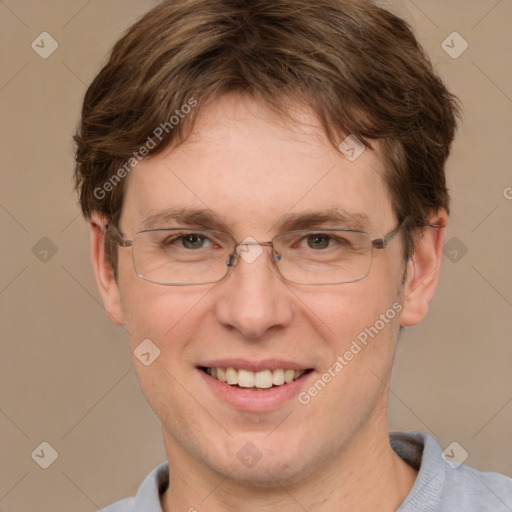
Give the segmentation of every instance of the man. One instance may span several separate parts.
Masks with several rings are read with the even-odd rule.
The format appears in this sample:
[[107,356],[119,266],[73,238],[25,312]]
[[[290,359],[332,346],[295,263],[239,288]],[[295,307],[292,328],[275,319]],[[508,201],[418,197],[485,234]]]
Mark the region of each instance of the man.
[[418,324],[425,316],[437,284],[449,204],[444,168],[455,133],[459,104],[435,73],[405,22],[367,1],[309,0],[175,0],[162,3],[139,20],[115,46],[109,61],[87,90],[77,142],[76,179],[83,211],[90,224],[92,259],[100,292],[110,319],[126,328],[136,374],[146,398],[160,420],[167,459],[145,479],[136,496],[106,507],[106,511],[300,511],[503,511],[512,509],[512,480],[503,475],[447,465],[437,442],[425,433],[387,433],[388,386],[400,328]]

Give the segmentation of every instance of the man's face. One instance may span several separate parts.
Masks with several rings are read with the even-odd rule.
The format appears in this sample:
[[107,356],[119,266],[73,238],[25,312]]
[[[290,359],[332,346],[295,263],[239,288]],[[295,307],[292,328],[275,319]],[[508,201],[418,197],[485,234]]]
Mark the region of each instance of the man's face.
[[[134,356],[133,361],[144,394],[161,421],[168,453],[242,480],[264,483],[300,479],[320,464],[329,465],[341,454],[367,442],[373,433],[387,429],[387,382],[390,374],[400,322],[399,306],[403,301],[402,279],[405,268],[399,235],[383,250],[374,249],[370,273],[365,279],[353,283],[330,285],[305,285],[284,281],[274,266],[268,246],[252,263],[241,258],[225,279],[215,284],[187,286],[161,286],[136,277],[129,248],[119,248],[119,288],[121,309],[117,316],[127,327],[131,353],[147,338],[160,348],[160,356],[147,367]],[[295,116],[305,124],[284,123],[263,106],[251,100],[226,95],[201,112],[193,134],[185,143],[156,157],[142,161],[129,176],[119,229],[130,239],[143,228],[146,218],[169,208],[208,210],[238,242],[250,237],[264,243],[279,233],[284,216],[335,210],[347,215],[347,220],[313,227],[363,228],[374,238],[380,238],[398,225],[383,177],[380,150],[366,150],[353,162],[329,144],[312,112],[300,111]],[[310,370],[295,382],[264,390],[234,388],[211,377],[201,367],[211,366],[251,370]],[[331,379],[315,393],[307,391],[331,368]],[[358,341],[359,352],[352,343],[368,328],[366,345]],[[183,226],[170,220],[151,226],[157,228]],[[368,217],[362,225],[350,219],[352,215]],[[353,358],[343,357],[352,348]]]

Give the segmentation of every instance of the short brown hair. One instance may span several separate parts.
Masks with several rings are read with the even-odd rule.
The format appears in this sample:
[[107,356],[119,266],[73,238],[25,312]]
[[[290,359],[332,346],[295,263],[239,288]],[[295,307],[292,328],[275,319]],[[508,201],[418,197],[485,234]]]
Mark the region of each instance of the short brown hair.
[[[312,108],[320,120],[331,143],[337,147],[342,133],[356,135],[368,148],[373,138],[382,142],[387,181],[398,220],[409,218],[403,233],[406,259],[414,250],[414,232],[427,226],[429,215],[442,207],[450,209],[444,169],[455,133],[460,108],[458,99],[446,89],[405,21],[367,0],[169,0],[161,3],[137,21],[115,45],[108,61],[87,90],[83,106],[81,123],[75,136],[76,148],[75,178],[82,210],[87,219],[95,210],[115,224],[119,218],[123,202],[124,178],[143,146],[148,154],[156,154],[169,145],[182,143],[190,132],[201,106],[227,92],[238,92],[252,96],[283,116],[289,115],[290,101],[297,101]],[[196,103],[176,124],[170,122],[191,100]],[[117,252],[112,245],[106,251],[116,271]],[[151,136],[159,126],[166,127],[159,138]]]

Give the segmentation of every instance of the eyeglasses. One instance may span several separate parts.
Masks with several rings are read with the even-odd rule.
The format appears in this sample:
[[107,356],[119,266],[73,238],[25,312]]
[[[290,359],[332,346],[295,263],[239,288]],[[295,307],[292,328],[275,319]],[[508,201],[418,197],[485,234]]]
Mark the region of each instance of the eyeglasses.
[[373,239],[366,232],[348,229],[323,228],[291,231],[277,235],[269,242],[258,242],[251,238],[238,242],[229,234],[217,231],[187,228],[150,229],[136,233],[131,240],[125,240],[122,233],[113,225],[106,226],[120,247],[132,247],[133,266],[138,277],[155,284],[178,286],[208,284],[221,281],[237,263],[240,257],[250,264],[263,252],[262,246],[272,247],[272,261],[283,278],[294,283],[314,285],[351,283],[364,279],[370,271],[373,249],[385,249],[404,224],[405,219],[397,227],[381,238]]

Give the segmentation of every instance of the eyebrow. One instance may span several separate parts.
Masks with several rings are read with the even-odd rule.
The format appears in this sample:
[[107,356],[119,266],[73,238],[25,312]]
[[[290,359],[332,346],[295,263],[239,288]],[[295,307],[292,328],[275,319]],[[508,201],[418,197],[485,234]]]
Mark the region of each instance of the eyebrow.
[[191,226],[204,229],[210,229],[222,231],[226,231],[228,227],[221,218],[210,210],[204,209],[179,207],[173,207],[157,212],[145,218],[142,224],[142,229],[145,230],[159,228],[165,228],[170,223],[176,223],[181,226],[186,227]]
[[[331,208],[323,211],[309,211],[284,215],[275,225],[280,233],[290,231],[330,226],[366,231],[371,227],[370,219],[365,213],[348,212],[340,208]],[[172,207],[153,214],[145,218],[142,223],[142,230],[166,228],[172,223],[182,227],[193,227],[221,231],[230,233],[230,229],[221,218],[209,209],[204,209],[180,207]]]

